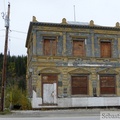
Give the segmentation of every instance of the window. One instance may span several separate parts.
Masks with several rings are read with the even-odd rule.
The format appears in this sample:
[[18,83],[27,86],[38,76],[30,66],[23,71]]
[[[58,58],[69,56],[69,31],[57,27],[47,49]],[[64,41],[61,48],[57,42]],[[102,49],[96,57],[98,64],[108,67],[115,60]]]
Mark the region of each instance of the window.
[[87,95],[88,93],[88,77],[86,76],[72,76],[72,95],[82,94],[83,95]]
[[44,45],[43,50],[44,48],[43,52],[44,50],[44,55],[51,56],[49,55],[55,56],[57,52],[57,43],[56,39],[44,39]]
[[100,93],[103,94],[115,94],[115,76],[113,75],[111,76],[100,76]]
[[73,40],[73,55],[76,56],[81,56],[81,57],[85,56],[85,44],[84,43],[85,39],[80,39],[76,40],[77,39]]
[[107,41],[101,41],[100,46],[101,44],[101,57],[104,58],[110,58],[111,56],[111,42]]

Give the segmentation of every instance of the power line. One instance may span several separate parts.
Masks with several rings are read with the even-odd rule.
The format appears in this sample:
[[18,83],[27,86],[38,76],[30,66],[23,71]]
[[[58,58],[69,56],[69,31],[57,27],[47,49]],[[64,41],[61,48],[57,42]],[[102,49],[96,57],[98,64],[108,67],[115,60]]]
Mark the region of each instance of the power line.
[[[14,30],[10,30],[10,32],[15,32],[19,33],[28,34],[26,32]],[[1,29],[0,31],[5,31],[5,29]]]
[[10,32],[15,32],[19,33],[28,34],[26,32],[14,30],[10,30]]
[[[11,38],[19,40],[26,40],[23,38],[19,38],[11,36],[8,37]],[[1,36],[0,37],[6,37],[3,35]],[[1,40],[0,39],[0,41],[1,41]]]
[[19,38],[11,36],[8,37],[12,38],[21,40],[25,40],[23,38]]
[[0,31],[5,31],[5,29],[1,29]]

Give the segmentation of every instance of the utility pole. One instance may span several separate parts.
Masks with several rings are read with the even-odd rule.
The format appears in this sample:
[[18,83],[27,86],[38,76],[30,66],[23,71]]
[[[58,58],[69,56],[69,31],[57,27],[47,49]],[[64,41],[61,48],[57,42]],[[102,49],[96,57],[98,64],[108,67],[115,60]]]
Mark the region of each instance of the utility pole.
[[1,93],[1,110],[3,113],[4,109],[5,97],[5,89],[6,77],[6,73],[7,59],[7,55],[8,41],[9,25],[9,21],[10,11],[10,3],[8,3],[8,11],[6,16],[5,17],[5,24],[6,30],[5,41],[4,52],[3,63],[2,76],[2,80]]

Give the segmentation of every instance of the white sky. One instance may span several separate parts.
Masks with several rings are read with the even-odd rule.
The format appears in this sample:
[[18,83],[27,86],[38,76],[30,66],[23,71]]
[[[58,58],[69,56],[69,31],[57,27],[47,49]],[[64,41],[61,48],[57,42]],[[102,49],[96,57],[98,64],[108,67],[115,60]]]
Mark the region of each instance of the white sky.
[[[50,22],[61,23],[63,17],[67,19],[67,21],[74,21],[74,6],[75,4],[76,21],[83,22],[89,22],[90,20],[94,20],[95,25],[96,24],[108,26],[115,26],[116,22],[119,22],[120,18],[120,0],[0,0],[0,13],[5,12],[7,12],[8,4],[9,1],[10,3],[10,30],[13,31],[9,33],[9,37],[8,50],[10,50],[10,54],[13,55],[27,55],[25,45],[27,33],[29,25],[29,23],[32,19],[32,16],[36,16],[37,20],[40,22]],[[1,15],[0,16],[0,53],[4,51],[5,32],[4,21]],[[21,31],[19,32],[14,32],[16,31]]]

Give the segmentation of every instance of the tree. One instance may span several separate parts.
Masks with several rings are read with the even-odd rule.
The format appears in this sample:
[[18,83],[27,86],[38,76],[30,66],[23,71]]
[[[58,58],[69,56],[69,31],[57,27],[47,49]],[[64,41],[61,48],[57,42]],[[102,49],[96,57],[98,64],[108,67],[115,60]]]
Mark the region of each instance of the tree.
[[[7,59],[6,80],[6,97],[5,102],[7,107],[12,103],[13,105],[17,105],[19,104],[21,105],[21,109],[29,108],[30,107],[29,103],[30,103],[26,96],[26,71],[27,61],[27,57],[25,56],[8,56]],[[2,77],[3,55],[1,52],[0,57],[0,86],[1,88]],[[25,108],[23,105],[23,104],[26,106]]]

